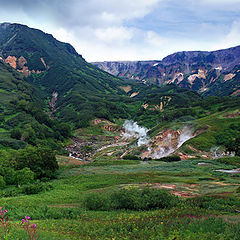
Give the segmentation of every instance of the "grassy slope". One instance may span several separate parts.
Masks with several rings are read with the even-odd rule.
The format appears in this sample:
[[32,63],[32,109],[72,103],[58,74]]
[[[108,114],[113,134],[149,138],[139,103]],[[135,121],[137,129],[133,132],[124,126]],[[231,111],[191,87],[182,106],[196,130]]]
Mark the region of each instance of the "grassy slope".
[[1,121],[0,122],[0,138],[1,144],[5,144],[5,143],[9,142],[9,145],[13,146],[17,145],[21,146],[25,144],[24,143],[15,139],[11,139],[9,132],[13,127],[16,127],[16,123],[20,127],[25,124],[37,121],[28,114],[21,109],[17,108],[17,104],[18,104],[20,100],[23,100],[31,102],[38,101],[38,103],[41,107],[41,100],[38,93],[31,85],[26,82],[21,74],[17,73],[14,69],[0,61],[0,112]]
[[[192,125],[195,132],[198,130],[202,133],[191,139],[186,143],[182,146],[181,150],[186,150],[186,145],[190,145],[200,151],[204,151],[209,152],[212,147],[216,147],[216,141],[215,137],[220,130],[227,129],[232,124],[238,124],[240,117],[238,113],[239,111],[239,105],[234,103],[231,107],[232,100],[230,99],[225,102],[214,104],[214,103],[207,108],[203,108],[198,105],[190,107],[195,114],[192,118],[190,118],[186,121],[180,117],[175,119],[172,121],[164,121],[160,123],[155,126],[149,131],[149,136],[153,137],[157,134],[164,129],[172,129],[176,130],[183,127],[185,125]],[[175,105],[171,110],[165,109],[170,113],[180,109],[181,112],[181,108],[179,108]],[[230,116],[233,115],[233,117]]]
[[211,148],[217,146],[215,137],[217,133],[221,130],[225,128],[227,128],[232,124],[237,123],[235,124],[239,123],[240,116],[232,118],[225,117],[226,114],[230,114],[238,111],[238,107],[236,110],[229,111],[229,109],[221,112],[216,113],[211,115],[197,120],[192,123],[197,127],[195,128],[199,128],[208,127],[206,128],[208,129],[198,136],[188,141],[188,145],[189,144],[198,149],[202,151],[209,151]]

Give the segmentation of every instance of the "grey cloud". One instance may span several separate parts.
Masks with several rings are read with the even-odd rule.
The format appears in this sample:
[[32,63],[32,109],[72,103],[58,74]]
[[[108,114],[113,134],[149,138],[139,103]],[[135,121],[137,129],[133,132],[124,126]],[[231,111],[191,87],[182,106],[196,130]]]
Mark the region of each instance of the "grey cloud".
[[46,17],[49,18],[55,22],[55,24],[66,27],[85,26],[104,27],[108,26],[112,24],[119,25],[121,24],[123,20],[137,17],[141,17],[148,13],[149,7],[155,3],[156,3],[160,0],[120,0],[63,0],[21,0],[23,1],[15,0],[7,1],[0,0],[1,10],[9,11],[14,12],[21,10],[30,18],[34,18],[40,21],[47,21]]

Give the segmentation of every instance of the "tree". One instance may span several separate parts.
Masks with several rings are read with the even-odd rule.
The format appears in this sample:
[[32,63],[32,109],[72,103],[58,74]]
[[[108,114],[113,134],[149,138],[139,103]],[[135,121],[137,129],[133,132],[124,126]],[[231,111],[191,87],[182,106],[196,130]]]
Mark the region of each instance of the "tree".
[[5,181],[4,180],[3,176],[0,176],[0,189],[4,188],[6,185]]
[[57,131],[60,132],[60,133],[63,137],[67,138],[71,136],[71,129],[69,125],[65,123],[61,123],[57,125]]
[[11,138],[13,138],[19,140],[21,139],[22,134],[20,129],[18,128],[14,128],[11,132]]
[[11,167],[2,167],[0,171],[0,173],[3,177],[5,182],[6,182],[7,185],[11,185],[15,184],[16,180],[16,171]]
[[229,141],[226,145],[226,149],[230,152],[234,152],[236,156],[240,156],[240,137],[239,137],[231,141]]
[[18,186],[20,186],[24,184],[32,183],[34,180],[34,172],[29,169],[31,168],[23,168],[23,169],[16,171],[16,181]]
[[22,169],[26,167],[31,169],[35,174],[36,178],[41,178],[45,177],[49,178],[53,177],[55,172],[58,168],[58,166],[55,154],[52,150],[46,147],[42,146],[32,147],[34,146],[29,146],[24,149],[21,149],[17,152],[15,160],[15,166],[17,170],[18,170]]

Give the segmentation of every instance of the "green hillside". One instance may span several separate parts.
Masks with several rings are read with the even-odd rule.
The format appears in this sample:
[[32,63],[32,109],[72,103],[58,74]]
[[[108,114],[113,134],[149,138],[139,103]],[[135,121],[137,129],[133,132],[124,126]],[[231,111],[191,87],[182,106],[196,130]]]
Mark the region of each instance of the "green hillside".
[[24,148],[28,143],[35,146],[39,144],[47,145],[55,149],[61,149],[61,145],[59,145],[57,141],[61,142],[66,136],[62,130],[63,126],[60,122],[51,120],[47,114],[44,111],[45,104],[40,91],[33,86],[26,82],[26,80],[23,75],[19,73],[11,67],[1,61],[0,62],[0,118],[1,122],[0,129],[0,146],[4,148],[11,148],[15,149]]
[[17,24],[2,24],[0,28],[0,47],[3,58],[5,59],[9,56],[15,56],[17,60],[17,70],[22,70],[18,63],[21,56],[26,60],[25,67],[32,72],[27,78],[28,82],[32,83],[43,91],[46,98],[51,98],[52,92],[58,92],[58,97],[55,108],[57,109],[56,116],[67,121],[72,121],[81,127],[85,118],[91,119],[93,116],[104,117],[114,116],[114,112],[124,111],[124,108],[117,103],[122,102],[121,96],[125,93],[119,88],[123,83],[123,81],[110,75],[87,63],[74,49],[71,45],[57,41],[52,35],[43,33],[42,31],[29,28],[25,26]]

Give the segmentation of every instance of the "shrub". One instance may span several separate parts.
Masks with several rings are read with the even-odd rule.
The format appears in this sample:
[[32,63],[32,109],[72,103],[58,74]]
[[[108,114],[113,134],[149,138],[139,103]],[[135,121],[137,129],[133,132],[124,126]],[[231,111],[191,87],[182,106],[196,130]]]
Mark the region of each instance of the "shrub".
[[97,193],[89,194],[84,200],[84,204],[87,209],[92,210],[109,210],[120,209],[139,210],[143,210],[171,208],[175,206],[179,203],[179,199],[175,196],[174,196],[166,190],[152,189],[147,188],[142,190],[136,189],[131,189],[129,190],[123,189],[114,192],[110,194],[101,194]]
[[220,210],[235,212],[234,208],[235,209],[238,209],[239,205],[239,197],[230,196],[230,197],[211,196],[201,196],[193,199],[186,200],[187,207],[188,206],[190,206],[199,207],[203,209]]
[[33,194],[37,194],[41,192],[49,191],[53,189],[53,187],[50,183],[36,182],[38,183],[30,184],[22,186],[21,192],[24,194],[28,195]]
[[17,154],[16,155],[15,162],[16,169],[30,168],[35,174],[36,178],[41,178],[45,177],[49,178],[53,177],[55,172],[58,168],[57,160],[56,159],[55,152],[48,148],[43,146],[31,147],[33,146],[29,146],[24,149],[18,150]]
[[145,190],[133,189],[127,190],[123,189],[118,192],[113,193],[112,197],[117,203],[117,208],[120,209],[141,210],[143,210],[170,208],[176,205],[178,201],[178,198],[172,195],[172,194],[165,190],[153,189],[146,188]]
[[172,155],[174,156],[172,156],[163,157],[159,159],[155,159],[153,160],[159,161],[172,162],[177,161],[181,161],[181,160],[180,156]]
[[20,170],[16,171],[16,183],[19,185],[26,184],[30,183],[34,181],[34,172],[33,172],[28,168],[26,167]]
[[122,159],[127,160],[141,160],[141,158],[135,155],[129,154],[122,157],[124,158]]
[[24,194],[27,195],[34,194],[38,194],[38,193],[52,190],[53,188],[52,184],[48,183],[41,182],[37,182],[37,183],[23,185],[21,188],[14,187],[16,188],[11,188],[5,189],[1,191],[0,192],[1,197],[13,197]]
[[100,194],[94,193],[96,194],[90,194],[85,197],[84,202],[85,207],[90,210],[111,210],[112,208],[114,209],[112,201],[109,197],[108,195],[104,194]]
[[20,189],[14,188],[10,188],[12,189],[5,189],[0,192],[1,197],[14,197],[20,194]]
[[0,189],[4,188],[6,185],[6,184],[3,177],[1,175],[0,178]]
[[6,181],[6,185],[11,185],[15,184],[16,180],[16,172],[13,168],[9,167],[1,167],[0,172],[0,176],[1,174],[4,178],[5,183]]
[[14,139],[0,139],[0,145],[4,146],[2,147],[7,147],[12,148],[18,150],[16,149],[21,149],[26,147],[26,143],[22,141]]

